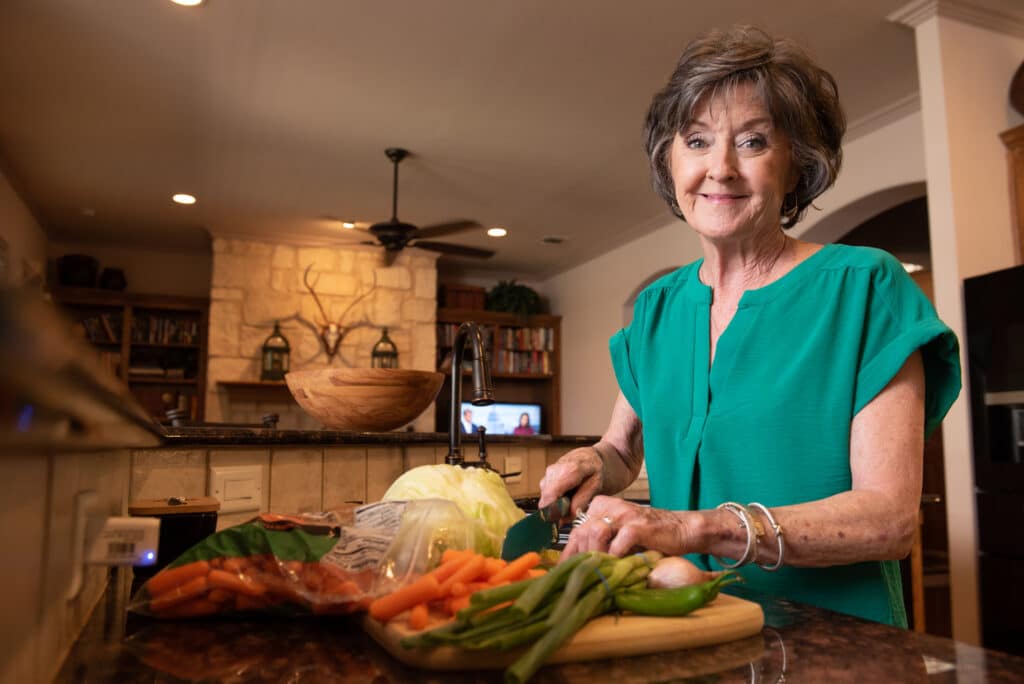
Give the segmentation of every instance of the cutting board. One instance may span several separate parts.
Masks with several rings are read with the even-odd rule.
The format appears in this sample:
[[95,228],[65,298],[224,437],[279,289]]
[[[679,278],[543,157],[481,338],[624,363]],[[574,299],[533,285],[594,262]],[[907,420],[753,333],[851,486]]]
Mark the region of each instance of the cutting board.
[[[605,615],[590,621],[545,662],[562,663],[655,653],[715,644],[743,638],[760,632],[764,622],[763,612],[758,604],[725,594],[721,594],[709,604],[685,617],[657,617],[630,615]],[[431,648],[405,649],[399,643],[400,639],[413,633],[401,616],[384,625],[367,616],[363,626],[370,636],[399,661],[417,668],[439,670],[501,669],[515,661],[525,649],[504,652],[488,651],[470,651],[448,646]]]

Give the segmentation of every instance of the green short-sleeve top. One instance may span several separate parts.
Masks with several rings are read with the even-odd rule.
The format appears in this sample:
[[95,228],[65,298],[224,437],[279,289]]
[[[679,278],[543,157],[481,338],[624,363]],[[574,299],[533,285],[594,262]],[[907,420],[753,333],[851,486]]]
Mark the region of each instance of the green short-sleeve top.
[[[699,261],[679,269],[648,286],[637,298],[632,323],[610,339],[611,358],[620,389],[641,421],[652,506],[674,510],[710,509],[725,501],[758,502],[770,507],[823,499],[851,488],[850,435],[852,418],[888,384],[914,350],[922,351],[926,379],[925,434],[936,428],[961,389],[958,344],[953,332],[938,319],[932,306],[895,258],[882,250],[827,244],[770,285],[745,292],[729,325],[719,338],[713,363],[709,366],[711,289],[698,280]],[[749,564],[740,571],[753,589],[886,623],[906,625],[898,563],[889,561],[820,568],[785,567],[772,574]],[[718,567],[709,556],[692,557],[703,567]]]

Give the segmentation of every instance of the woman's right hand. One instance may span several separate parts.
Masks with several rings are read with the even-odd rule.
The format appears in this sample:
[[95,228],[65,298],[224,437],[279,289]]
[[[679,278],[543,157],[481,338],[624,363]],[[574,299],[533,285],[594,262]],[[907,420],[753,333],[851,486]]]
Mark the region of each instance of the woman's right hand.
[[585,510],[590,501],[596,496],[602,493],[605,478],[603,461],[595,446],[576,448],[562,456],[558,461],[547,468],[545,474],[539,483],[541,495],[537,507],[542,508],[554,502],[557,498],[574,489],[576,490],[570,502],[570,515],[574,516],[581,510]]

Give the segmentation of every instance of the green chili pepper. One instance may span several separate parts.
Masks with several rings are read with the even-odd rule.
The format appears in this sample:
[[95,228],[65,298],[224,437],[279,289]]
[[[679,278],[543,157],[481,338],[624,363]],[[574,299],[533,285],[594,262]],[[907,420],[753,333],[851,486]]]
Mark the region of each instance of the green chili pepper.
[[671,589],[638,589],[619,592],[614,595],[614,601],[617,608],[644,615],[665,616],[680,616],[685,615],[705,605],[717,596],[721,587],[742,580],[734,573],[724,573],[718,577],[708,582]]

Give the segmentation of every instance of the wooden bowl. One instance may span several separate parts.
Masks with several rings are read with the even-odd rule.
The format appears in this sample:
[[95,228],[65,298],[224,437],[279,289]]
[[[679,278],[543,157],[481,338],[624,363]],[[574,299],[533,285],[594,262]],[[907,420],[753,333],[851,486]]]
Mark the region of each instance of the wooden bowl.
[[389,431],[401,427],[418,417],[434,400],[443,383],[444,376],[441,372],[399,369],[357,368],[327,368],[295,371],[286,374],[285,380],[295,400],[309,414],[329,428],[348,431],[369,432]]

